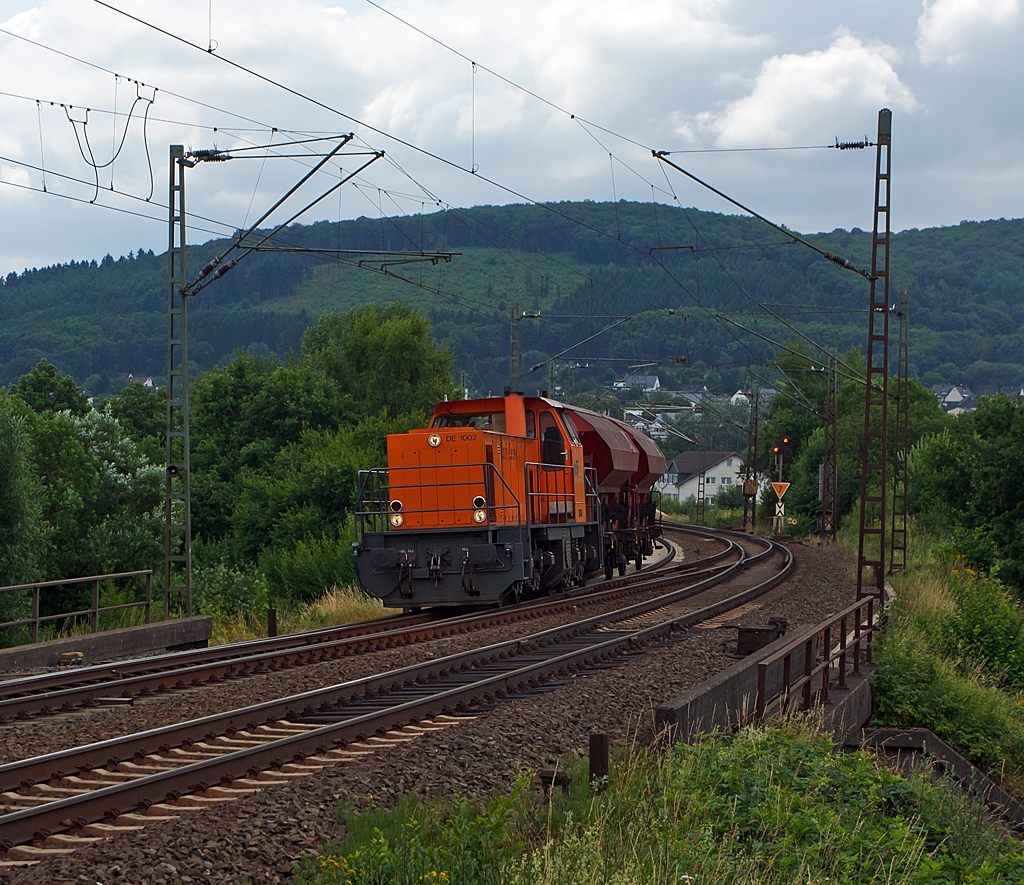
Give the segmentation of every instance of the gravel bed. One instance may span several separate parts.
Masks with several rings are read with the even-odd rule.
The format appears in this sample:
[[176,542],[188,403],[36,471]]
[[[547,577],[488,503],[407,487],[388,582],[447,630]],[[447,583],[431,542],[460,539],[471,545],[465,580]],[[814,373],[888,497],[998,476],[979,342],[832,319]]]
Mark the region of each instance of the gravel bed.
[[[612,669],[580,675],[552,689],[500,705],[477,720],[437,732],[257,794],[83,848],[69,856],[45,860],[35,867],[2,873],[5,882],[28,883],[187,885],[197,882],[238,883],[276,883],[290,880],[293,862],[303,853],[312,854],[340,833],[333,817],[338,802],[389,804],[395,796],[411,790],[422,794],[458,792],[475,798],[511,786],[524,771],[547,765],[570,753],[585,754],[591,732],[608,733],[614,741],[650,737],[655,707],[733,663],[736,633],[729,629],[693,629]],[[739,620],[762,624],[772,615],[789,618],[790,628],[813,624],[852,601],[855,593],[854,569],[837,548],[795,548],[798,566],[793,580],[760,598],[760,607]],[[382,659],[374,656],[371,669]]]
[[[459,653],[489,643],[502,642],[518,634],[540,632],[578,619],[581,613],[595,615],[618,608],[620,603],[606,602],[575,605],[562,612],[511,625],[502,626],[395,649],[385,650],[243,678],[221,684],[176,691],[163,695],[136,699],[133,705],[88,708],[69,714],[41,717],[0,726],[0,764],[103,740],[115,735],[124,735],[308,691],[413,665],[427,659]],[[687,561],[708,555],[719,546],[685,537],[681,546]],[[117,695],[116,684],[112,684],[111,695]]]

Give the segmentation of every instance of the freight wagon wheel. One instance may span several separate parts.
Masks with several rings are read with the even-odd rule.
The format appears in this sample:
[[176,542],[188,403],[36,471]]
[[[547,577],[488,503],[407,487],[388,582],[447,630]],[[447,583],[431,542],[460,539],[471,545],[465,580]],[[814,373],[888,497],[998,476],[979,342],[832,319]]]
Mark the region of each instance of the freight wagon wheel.
[[621,557],[618,562],[618,570],[619,576],[625,577],[627,568],[627,561],[625,557]]
[[636,571],[641,571],[643,566],[643,554],[642,550],[638,550],[636,554],[635,563]]
[[605,580],[611,580],[614,573],[615,563],[613,554],[609,552],[605,554],[604,563]]

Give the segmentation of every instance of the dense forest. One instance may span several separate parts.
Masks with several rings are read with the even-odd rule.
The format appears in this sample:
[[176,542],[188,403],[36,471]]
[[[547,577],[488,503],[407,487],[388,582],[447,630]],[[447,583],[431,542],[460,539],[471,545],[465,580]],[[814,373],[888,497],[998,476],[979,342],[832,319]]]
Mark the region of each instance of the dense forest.
[[[413,216],[291,226],[275,241],[282,249],[437,250],[456,253],[450,263],[350,266],[358,257],[346,252],[346,264],[287,250],[252,254],[189,303],[190,360],[196,374],[227,362],[238,349],[258,358],[299,352],[303,333],[323,314],[369,303],[405,302],[429,316],[436,341],[455,355],[456,378],[477,394],[500,389],[508,379],[512,306],[542,315],[519,321],[525,388],[560,387],[566,394],[606,386],[634,365],[654,361],[665,387],[702,383],[716,391],[748,386],[747,363],[773,358],[778,348],[739,327],[749,328],[774,341],[794,341],[796,331],[842,352],[863,345],[867,281],[754,219],[651,204],[585,202],[455,209]],[[13,383],[45,358],[92,393],[112,393],[124,386],[124,373],[160,377],[166,372],[166,257],[142,250],[120,257],[10,273],[0,287],[0,384]],[[892,243],[893,293],[909,291],[912,342],[909,369],[926,385],[942,382],[1008,386],[1024,383],[1024,278],[1017,259],[1024,246],[1024,220],[1002,220],[896,233]],[[808,239],[864,268],[870,266],[870,233],[856,229],[809,235]],[[192,276],[229,242],[220,240],[188,248]],[[574,345],[566,358],[530,374],[529,368]],[[597,334],[626,315],[633,317],[607,334]],[[764,303],[794,328],[788,328],[763,310]]]

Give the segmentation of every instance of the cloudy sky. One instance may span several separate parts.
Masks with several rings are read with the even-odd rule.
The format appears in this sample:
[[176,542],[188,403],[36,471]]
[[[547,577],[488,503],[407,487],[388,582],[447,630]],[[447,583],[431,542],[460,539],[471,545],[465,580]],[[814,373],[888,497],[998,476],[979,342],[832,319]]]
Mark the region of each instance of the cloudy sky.
[[[673,160],[764,215],[803,232],[871,226],[875,152],[823,150],[826,143],[874,138],[879,107],[893,109],[892,222],[895,230],[1024,215],[1024,26],[1020,0],[857,0],[843,5],[812,0],[518,0],[514,3],[480,0],[349,0],[331,5],[310,0],[110,0],[112,5],[170,34],[163,34],[92,0],[58,0],[40,5],[0,0],[0,272],[145,249],[166,250],[167,145],[250,149],[248,160],[198,167],[188,173],[187,202],[194,241],[250,224],[309,169],[305,148],[262,148],[296,138],[354,132],[351,150],[385,150],[386,156],[317,206],[304,220],[419,213],[448,205],[622,198],[737,211],[651,157],[651,149],[672,151]],[[296,196],[311,199],[366,158],[340,157]]]

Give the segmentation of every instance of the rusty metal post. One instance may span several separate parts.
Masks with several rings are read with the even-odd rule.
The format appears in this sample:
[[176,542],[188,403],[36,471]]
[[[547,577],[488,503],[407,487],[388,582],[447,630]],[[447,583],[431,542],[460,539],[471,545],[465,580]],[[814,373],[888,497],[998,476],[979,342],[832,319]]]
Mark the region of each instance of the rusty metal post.
[[595,781],[599,781],[596,789],[603,790],[607,782],[610,770],[609,757],[610,742],[608,734],[591,734],[589,740],[589,783],[592,789],[595,789]]
[[804,671],[803,675],[804,679],[802,693],[801,711],[810,709],[811,703],[811,679],[815,656],[815,643],[814,641],[816,637],[812,636],[805,642],[804,651]]
[[903,289],[900,293],[898,363],[897,376],[895,446],[893,470],[893,495],[892,502],[890,556],[888,572],[903,571],[906,567],[907,535],[907,498],[909,435],[909,336],[908,291]]
[[30,631],[31,641],[34,643],[38,641],[39,623],[40,595],[40,588],[35,585],[32,590],[31,612],[32,622],[30,626]]
[[866,646],[866,663],[872,663],[872,643],[874,630],[873,617],[874,599],[869,597],[868,604],[868,610]]
[[829,663],[831,652],[831,627],[826,627],[824,631],[824,637],[823,660],[825,664],[822,671],[822,689],[821,704],[825,705],[829,703],[829,692],[830,672],[831,666]]
[[92,580],[92,603],[90,615],[91,615],[91,629],[93,633],[99,632],[99,580]]
[[847,621],[844,616],[840,622],[840,628],[841,632],[840,639],[840,651],[839,664],[838,685],[841,689],[846,687],[846,670],[848,653],[847,630]]
[[[874,219],[872,241],[872,265],[870,279],[870,294],[860,492],[860,510],[857,579],[857,598],[872,594],[882,601],[884,586],[887,505],[888,357],[889,325],[890,241],[891,110],[882,108],[878,116]],[[866,574],[870,569],[872,573],[867,581]]]
[[758,668],[758,674],[757,691],[755,705],[755,710],[756,716],[759,721],[763,718],[766,705],[766,693],[767,689],[766,682],[767,666],[763,663],[759,663]]
[[267,633],[268,637],[277,637],[277,615],[276,608],[268,608],[267,617]]
[[791,684],[792,667],[791,663],[793,654],[789,653],[785,657],[783,661],[783,693],[782,712],[788,711],[789,700],[789,696]]

